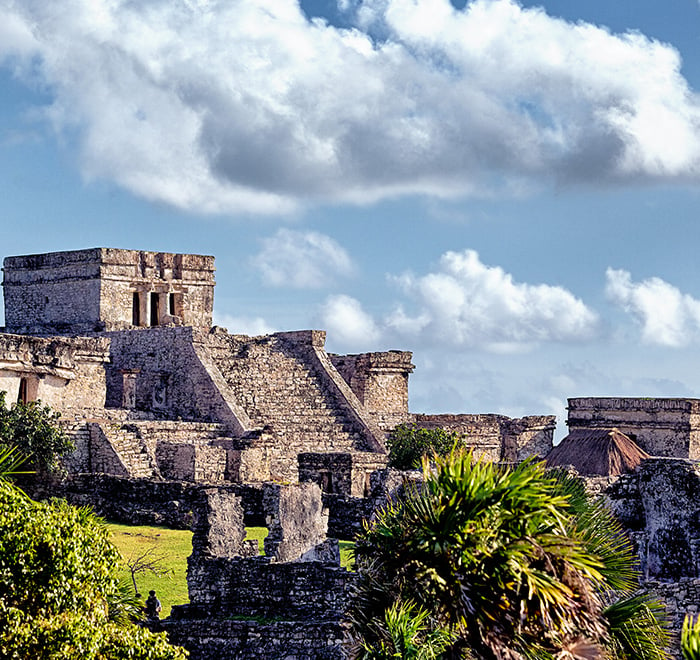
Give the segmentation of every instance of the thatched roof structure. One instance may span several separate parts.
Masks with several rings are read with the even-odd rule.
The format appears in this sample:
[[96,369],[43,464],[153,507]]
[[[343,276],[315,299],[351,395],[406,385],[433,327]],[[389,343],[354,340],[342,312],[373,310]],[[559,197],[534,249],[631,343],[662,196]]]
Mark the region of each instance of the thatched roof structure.
[[581,475],[592,476],[614,476],[633,471],[642,461],[651,457],[630,438],[616,428],[610,429],[574,429],[548,454],[545,460],[550,467],[572,465]]

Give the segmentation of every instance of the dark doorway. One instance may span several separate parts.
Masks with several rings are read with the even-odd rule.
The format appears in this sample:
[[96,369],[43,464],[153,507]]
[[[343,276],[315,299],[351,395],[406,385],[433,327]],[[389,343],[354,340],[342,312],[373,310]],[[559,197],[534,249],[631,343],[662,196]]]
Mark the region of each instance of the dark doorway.
[[159,313],[159,293],[150,293],[150,326],[157,326],[159,323],[160,314]]
[[134,292],[132,302],[132,325],[138,327],[141,325],[140,301],[140,297],[138,292]]
[[28,383],[27,378],[21,376],[20,381],[17,402],[26,405],[29,399],[28,396]]

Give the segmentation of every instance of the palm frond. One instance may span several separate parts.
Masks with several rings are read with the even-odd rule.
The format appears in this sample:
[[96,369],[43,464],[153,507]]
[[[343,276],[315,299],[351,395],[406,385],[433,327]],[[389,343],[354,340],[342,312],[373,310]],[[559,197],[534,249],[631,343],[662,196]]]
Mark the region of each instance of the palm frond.
[[0,479],[8,479],[12,476],[20,474],[30,474],[32,471],[19,471],[18,468],[29,459],[20,450],[13,446],[4,446],[0,445]]
[[669,626],[665,610],[662,604],[647,594],[637,594],[614,602],[603,611],[603,616],[607,622],[611,655],[622,660],[636,660],[640,658],[647,660],[665,660],[669,658],[668,648],[670,641]]
[[692,614],[688,614],[684,620],[681,633],[681,650],[684,660],[700,660],[700,615],[696,619]]

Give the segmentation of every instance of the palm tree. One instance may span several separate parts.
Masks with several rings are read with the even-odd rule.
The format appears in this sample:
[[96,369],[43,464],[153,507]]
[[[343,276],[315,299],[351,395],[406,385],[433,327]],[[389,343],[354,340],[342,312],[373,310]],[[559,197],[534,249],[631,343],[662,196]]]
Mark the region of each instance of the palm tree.
[[[546,473],[544,465],[529,460],[510,470],[473,458],[469,452],[456,448],[448,455],[423,462],[424,484],[401,502],[390,502],[365,528],[355,547],[359,578],[352,624],[356,640],[355,657],[372,658],[363,648],[376,646],[390,637],[385,615],[395,603],[413,602],[428,613],[424,621],[427,630],[449,635],[452,641],[442,657],[509,658],[603,658],[607,646],[621,658],[643,660],[665,658],[663,626],[651,626],[658,654],[635,655],[640,647],[633,644],[631,656],[624,645],[614,646],[611,623],[630,634],[630,621],[624,618],[635,605],[660,623],[648,601],[631,601],[626,609],[611,602],[610,591],[620,589],[627,593],[635,579],[634,552],[618,526],[604,531],[614,520],[610,514],[602,517],[600,504],[591,502],[568,478]],[[395,648],[395,658],[407,657]]]

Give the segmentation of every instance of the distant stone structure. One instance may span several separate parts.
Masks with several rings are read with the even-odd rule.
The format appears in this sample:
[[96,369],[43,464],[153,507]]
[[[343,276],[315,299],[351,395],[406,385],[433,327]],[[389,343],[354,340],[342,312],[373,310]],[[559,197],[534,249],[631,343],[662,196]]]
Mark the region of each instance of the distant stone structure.
[[700,459],[700,399],[682,398],[602,397],[568,398],[568,426],[570,432],[581,429],[610,429],[614,427],[629,437],[650,455],[680,458]]
[[465,442],[494,460],[515,461],[531,454],[544,456],[552,445],[555,417],[529,417],[517,420],[495,415],[416,416],[408,407],[408,378],[414,368],[409,351],[393,351],[340,356],[325,352],[325,332],[315,330],[284,332],[255,337],[228,333],[225,329],[211,326],[214,296],[214,258],[210,256],[98,248],[5,258],[3,283],[6,326],[0,334],[0,389],[7,391],[7,402],[40,399],[62,413],[78,447],[67,462],[71,473],[101,473],[124,477],[189,481],[212,484],[315,481],[325,492],[360,497],[368,492],[371,472],[386,467],[385,434],[400,422],[429,427],[445,424],[465,435]]

